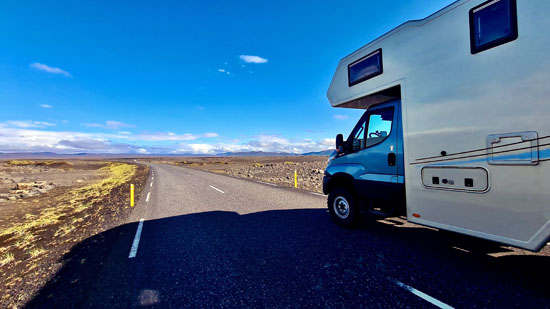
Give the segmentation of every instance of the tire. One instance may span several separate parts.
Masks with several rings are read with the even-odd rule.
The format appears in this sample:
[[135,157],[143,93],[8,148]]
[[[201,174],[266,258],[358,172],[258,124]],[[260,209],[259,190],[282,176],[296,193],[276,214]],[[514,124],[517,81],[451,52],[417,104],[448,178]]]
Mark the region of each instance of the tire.
[[332,218],[333,222],[340,226],[347,228],[351,228],[356,226],[360,217],[360,213],[359,208],[357,204],[357,200],[353,194],[347,189],[342,187],[339,187],[332,189],[328,196],[327,204],[331,218]]

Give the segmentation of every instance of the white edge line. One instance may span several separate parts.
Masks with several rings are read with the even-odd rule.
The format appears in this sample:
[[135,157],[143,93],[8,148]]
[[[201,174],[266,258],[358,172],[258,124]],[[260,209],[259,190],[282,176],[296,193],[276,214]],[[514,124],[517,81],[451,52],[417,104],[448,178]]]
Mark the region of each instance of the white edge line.
[[256,181],[259,183],[268,185],[273,186],[277,186],[279,185],[271,183],[260,181]]
[[209,185],[210,187],[222,193],[226,193],[225,192],[211,185]]
[[128,258],[132,258],[136,257],[139,244],[143,226],[144,219],[142,218],[141,218],[138,225],[134,239],[132,245]]
[[315,192],[309,192],[313,195],[315,195],[325,197],[325,196],[326,195],[322,194]]
[[150,193],[152,192],[148,192],[146,199],[146,202],[148,202],[150,197]]
[[446,304],[422,292],[397,280],[393,281],[399,286],[405,289],[419,297],[440,308],[449,309],[453,309],[453,307]]

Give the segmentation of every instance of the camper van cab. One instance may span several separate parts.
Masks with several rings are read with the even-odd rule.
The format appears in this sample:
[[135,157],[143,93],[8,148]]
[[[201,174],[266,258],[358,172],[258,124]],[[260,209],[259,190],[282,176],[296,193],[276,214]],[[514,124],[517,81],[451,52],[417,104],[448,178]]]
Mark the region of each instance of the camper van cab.
[[[404,185],[403,140],[401,123],[400,100],[394,100],[373,106],[366,111],[358,122],[345,142],[340,134],[337,138],[337,151],[331,155],[324,177],[324,192],[329,193],[329,210],[334,220],[339,224],[345,226],[351,226],[357,222],[359,211],[366,210],[382,215],[391,215],[404,214],[405,189]],[[360,205],[364,206],[363,209],[352,209]]]
[[356,223],[362,210],[384,216],[405,215],[408,221],[445,230],[461,233],[535,251],[540,250],[550,239],[550,85],[550,59],[546,51],[550,43],[550,20],[546,12],[550,11],[550,0],[459,0],[424,19],[407,22],[345,57],[339,62],[327,94],[332,107],[363,109],[364,113],[346,139],[340,133],[336,138],[336,150],[329,159],[323,182],[323,192],[328,195],[328,206],[331,217],[338,224],[349,227]]

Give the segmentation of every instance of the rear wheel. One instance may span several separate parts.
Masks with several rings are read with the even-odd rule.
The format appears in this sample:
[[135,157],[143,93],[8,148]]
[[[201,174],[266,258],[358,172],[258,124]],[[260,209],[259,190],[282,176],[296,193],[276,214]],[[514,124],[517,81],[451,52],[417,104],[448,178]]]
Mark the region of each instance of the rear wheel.
[[347,189],[342,187],[332,189],[328,196],[328,200],[327,204],[331,218],[337,224],[343,227],[349,228],[356,225],[360,215],[359,212],[359,208],[357,204],[355,196]]

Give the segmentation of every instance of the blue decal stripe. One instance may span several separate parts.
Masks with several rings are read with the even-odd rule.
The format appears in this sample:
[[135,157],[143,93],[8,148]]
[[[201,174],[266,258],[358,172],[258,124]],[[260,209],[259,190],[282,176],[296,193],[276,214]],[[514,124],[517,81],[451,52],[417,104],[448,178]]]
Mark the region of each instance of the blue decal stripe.
[[[502,147],[508,147],[508,146],[520,144],[535,141],[539,141],[541,140],[550,138],[550,136],[544,136],[542,137],[525,140],[518,142],[502,145],[492,146],[494,147],[481,148],[473,150],[466,151],[448,154],[445,156],[453,156],[457,155],[470,153],[489,150]],[[427,157],[416,159],[414,160],[417,161],[426,160],[430,159],[441,158],[444,156],[433,156],[431,157]],[[523,148],[521,148],[516,149],[519,150]]]
[[[454,158],[447,158],[443,159],[420,162],[409,163],[412,165],[421,164],[423,164],[439,162],[451,161],[468,158],[486,156],[490,154],[485,153],[483,154],[471,155]],[[523,147],[514,149],[502,150],[503,151],[492,152],[490,155],[498,154],[503,153],[507,153],[515,151],[524,150],[533,148],[533,146],[528,146],[530,147]],[[537,147],[550,146],[550,143],[545,143],[547,144],[541,144]],[[486,159],[482,159],[483,162]],[[544,152],[544,150],[539,152]],[[531,152],[529,152],[530,156]],[[540,158],[539,161],[541,161]]]
[[[492,159],[496,161],[505,160],[523,160],[531,158],[531,152],[523,152],[523,153],[511,155],[504,155],[495,157]],[[467,164],[485,162],[487,162],[487,158],[478,158],[480,159],[468,160],[448,162],[452,160],[447,160],[447,162],[439,161],[441,163],[437,165],[446,165]],[[550,161],[550,149],[546,149],[539,152],[539,158],[538,162]],[[415,165],[420,163],[411,163],[411,165]],[[430,162],[422,162],[425,163],[432,163]],[[456,158],[459,159],[461,158]]]

